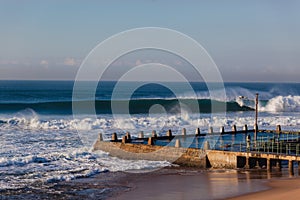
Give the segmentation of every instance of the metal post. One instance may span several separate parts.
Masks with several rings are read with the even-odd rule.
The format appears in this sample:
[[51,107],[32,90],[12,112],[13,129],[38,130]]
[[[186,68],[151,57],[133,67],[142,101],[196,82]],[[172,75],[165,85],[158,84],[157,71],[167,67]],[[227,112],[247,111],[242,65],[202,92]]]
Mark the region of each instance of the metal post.
[[255,132],[254,139],[256,143],[257,138],[257,134],[258,124],[258,95],[260,94],[256,93],[255,106]]

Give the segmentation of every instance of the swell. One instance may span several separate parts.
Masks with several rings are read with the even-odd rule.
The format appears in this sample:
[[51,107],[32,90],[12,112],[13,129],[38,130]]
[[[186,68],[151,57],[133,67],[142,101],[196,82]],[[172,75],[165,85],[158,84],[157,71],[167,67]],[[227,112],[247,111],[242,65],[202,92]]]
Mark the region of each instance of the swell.
[[[175,114],[180,112],[181,108],[187,108],[192,112],[196,114],[199,110],[200,113],[221,112],[229,111],[230,112],[249,111],[254,110],[250,107],[245,105],[241,105],[234,101],[227,102],[205,99],[201,99],[197,100],[193,99],[133,99],[128,102],[124,100],[116,100],[112,101],[108,100],[84,101],[78,101],[74,103],[80,107],[81,113],[86,114],[91,114],[87,111],[89,106],[95,104],[96,112],[99,114],[111,114],[112,112],[122,114],[128,112],[128,108],[130,114],[141,114],[148,113],[152,106],[156,105],[160,105],[164,108],[167,113],[171,113]],[[60,102],[47,102],[25,103],[0,103],[0,112],[2,113],[15,112],[29,108],[40,114],[72,114],[72,101],[62,101]],[[151,110],[155,113],[159,113],[164,111],[163,110]],[[116,105],[113,108],[116,108],[112,111],[112,105]]]

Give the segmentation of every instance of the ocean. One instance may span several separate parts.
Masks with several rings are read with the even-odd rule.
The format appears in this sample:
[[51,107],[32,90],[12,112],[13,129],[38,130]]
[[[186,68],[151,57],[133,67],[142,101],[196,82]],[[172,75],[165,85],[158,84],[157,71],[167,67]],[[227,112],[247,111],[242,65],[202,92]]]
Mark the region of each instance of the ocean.
[[[259,114],[258,125],[260,129],[274,129],[277,124],[281,125],[283,130],[300,130],[300,83],[224,83],[226,95],[212,99],[205,83],[192,82],[191,84],[196,96],[180,89],[183,83],[168,83],[174,87],[179,88],[176,94],[162,84],[156,83],[146,83],[131,94],[130,88],[135,82],[125,82],[121,84],[122,89],[117,98],[112,98],[115,82],[103,82],[99,84],[94,96],[81,100],[90,103],[94,103],[96,109],[92,113],[82,107],[82,114],[73,115],[73,81],[0,81],[0,191],[15,190],[27,188],[46,188],[50,184],[87,177],[106,172],[149,170],[172,165],[167,162],[145,161],[129,161],[111,157],[105,152],[92,152],[91,145],[98,133],[102,133],[105,140],[109,139],[114,131],[120,136],[129,131],[134,138],[140,131],[144,131],[145,135],[149,134],[155,129],[159,135],[163,135],[168,129],[172,129],[173,134],[180,134],[182,128],[186,128],[188,134],[193,134],[198,126],[204,133],[211,127],[218,131],[221,126],[230,131],[232,125],[236,125],[240,129],[246,124],[253,126],[254,122],[255,94],[259,92]],[[193,101],[198,102],[199,108],[184,111],[182,103],[187,105]],[[128,107],[128,111],[112,109],[111,104],[119,105],[125,103]],[[86,144],[83,135],[93,139]],[[217,105],[215,110],[210,109],[212,104]],[[82,88],[83,94],[86,88]],[[127,96],[131,96],[128,102]],[[88,81],[85,86],[89,87]]]

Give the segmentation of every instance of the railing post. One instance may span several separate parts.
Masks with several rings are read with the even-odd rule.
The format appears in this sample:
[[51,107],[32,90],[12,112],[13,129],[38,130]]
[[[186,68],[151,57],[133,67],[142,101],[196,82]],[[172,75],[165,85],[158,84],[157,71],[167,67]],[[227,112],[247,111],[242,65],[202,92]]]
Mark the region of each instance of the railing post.
[[257,139],[258,124],[258,95],[260,94],[256,93],[255,106],[255,126],[254,139],[255,143]]

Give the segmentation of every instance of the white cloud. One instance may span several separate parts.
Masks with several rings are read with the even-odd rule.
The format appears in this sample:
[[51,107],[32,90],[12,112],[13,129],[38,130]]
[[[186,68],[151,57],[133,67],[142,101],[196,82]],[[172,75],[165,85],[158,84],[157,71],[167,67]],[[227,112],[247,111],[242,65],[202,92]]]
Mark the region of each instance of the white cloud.
[[44,66],[49,64],[50,63],[46,60],[42,60],[39,62],[41,63],[39,64]]
[[135,65],[138,66],[142,64],[143,64],[141,60],[137,59],[139,60],[136,60]]
[[66,59],[65,57],[64,63],[63,61],[64,65],[70,66],[74,66],[78,64],[77,63],[75,59],[73,58],[67,57]]

